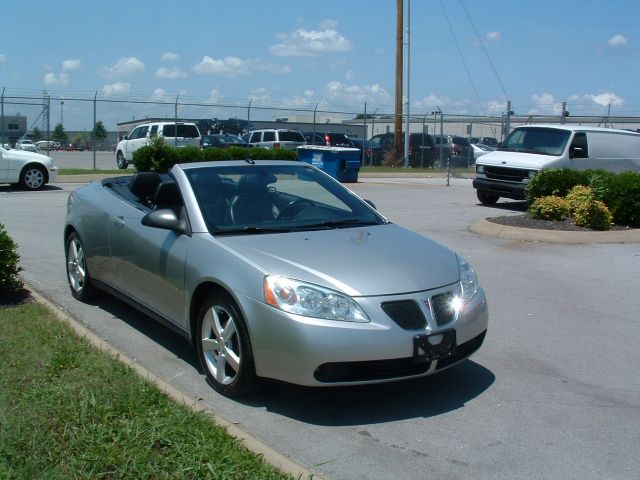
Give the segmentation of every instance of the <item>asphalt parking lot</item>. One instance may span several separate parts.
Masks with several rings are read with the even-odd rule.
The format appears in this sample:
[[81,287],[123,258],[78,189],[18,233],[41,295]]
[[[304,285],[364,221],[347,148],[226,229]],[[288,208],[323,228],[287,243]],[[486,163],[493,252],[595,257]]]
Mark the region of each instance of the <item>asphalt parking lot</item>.
[[421,380],[355,388],[311,389],[275,383],[256,396],[238,403],[220,396],[209,388],[188,345],[146,317],[107,295],[89,306],[73,300],[66,286],[62,235],[67,195],[80,184],[57,183],[40,192],[23,192],[0,185],[0,220],[20,247],[25,279],[37,290],[118,349],[177,388],[308,469],[334,479],[436,478],[441,479],[634,479],[640,467],[640,351],[640,298],[637,294],[640,247],[637,243],[564,245],[486,237],[471,232],[468,227],[483,217],[520,213],[522,205],[517,202],[500,202],[493,208],[477,205],[469,179],[453,179],[448,188],[442,178],[362,178],[360,183],[347,185],[362,197],[372,200],[386,217],[445,244],[465,256],[475,266],[489,301],[490,325],[485,346],[470,360],[438,375]]

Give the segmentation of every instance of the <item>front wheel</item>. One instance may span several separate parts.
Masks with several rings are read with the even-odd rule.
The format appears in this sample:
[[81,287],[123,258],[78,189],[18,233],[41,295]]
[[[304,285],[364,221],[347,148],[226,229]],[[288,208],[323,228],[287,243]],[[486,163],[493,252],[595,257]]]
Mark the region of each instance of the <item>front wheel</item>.
[[124,157],[122,152],[118,151],[116,156],[118,168],[122,169],[126,169],[128,167],[128,163],[126,159]]
[[235,302],[227,293],[212,293],[206,298],[201,307],[197,318],[196,343],[197,351],[200,362],[208,380],[214,389],[225,396],[235,398],[248,394],[257,387],[257,381],[251,344],[245,322]]
[[81,301],[88,301],[95,293],[94,287],[91,285],[89,273],[87,268],[86,259],[82,242],[75,232],[68,237],[66,247],[66,268],[68,283],[73,297]]
[[46,171],[43,166],[36,165],[28,166],[21,172],[19,185],[24,189],[29,190],[40,190],[44,188],[46,181]]
[[477,197],[480,202],[484,205],[493,205],[498,201],[500,197],[496,195],[494,195],[482,190],[477,190]]

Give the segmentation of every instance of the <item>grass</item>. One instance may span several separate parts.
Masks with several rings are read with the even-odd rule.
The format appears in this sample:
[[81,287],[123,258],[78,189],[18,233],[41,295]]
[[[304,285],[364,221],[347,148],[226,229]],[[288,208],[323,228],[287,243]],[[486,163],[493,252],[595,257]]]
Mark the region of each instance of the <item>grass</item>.
[[264,462],[262,458],[246,449],[223,428],[215,425],[205,413],[196,413],[171,401],[154,386],[135,375],[130,369],[76,336],[68,326],[60,322],[49,309],[39,304],[29,303],[16,306],[0,307],[0,458],[0,479],[46,478],[51,479],[136,479],[141,478],[280,479],[289,478]]

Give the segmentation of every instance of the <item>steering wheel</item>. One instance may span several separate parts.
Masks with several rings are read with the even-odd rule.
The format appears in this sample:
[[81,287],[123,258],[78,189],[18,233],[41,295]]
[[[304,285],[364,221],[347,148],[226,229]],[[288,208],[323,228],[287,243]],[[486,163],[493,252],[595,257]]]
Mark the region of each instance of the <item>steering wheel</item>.
[[[288,218],[292,217],[294,213],[295,214],[307,207],[316,205],[315,203],[307,199],[296,199],[287,204],[280,212],[277,217],[277,219]],[[299,206],[304,204],[304,207],[295,212],[293,211],[295,207]]]

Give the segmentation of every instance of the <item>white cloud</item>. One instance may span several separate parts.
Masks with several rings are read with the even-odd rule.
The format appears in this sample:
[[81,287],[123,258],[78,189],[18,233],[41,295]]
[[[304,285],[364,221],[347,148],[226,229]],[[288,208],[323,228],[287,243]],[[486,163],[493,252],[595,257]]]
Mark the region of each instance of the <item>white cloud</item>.
[[116,79],[129,78],[145,70],[145,64],[135,57],[120,58],[114,65],[110,67],[104,66],[100,69],[102,74],[106,77]]
[[341,104],[353,106],[361,106],[365,101],[378,105],[391,105],[391,97],[387,91],[378,84],[370,85],[348,85],[338,81],[330,81],[326,86],[324,97],[329,103],[336,104]]
[[625,100],[614,93],[610,92],[605,92],[598,94],[572,95],[569,99],[569,101],[574,102],[590,102],[596,105],[601,106],[606,106],[610,105],[615,106],[621,106],[625,104]]
[[267,89],[262,87],[251,92],[248,98],[255,101],[265,103],[272,103],[272,98]]
[[287,97],[283,98],[282,102],[283,106],[289,106],[302,107],[314,105],[316,102],[312,101],[315,94],[314,90],[305,90],[302,96],[297,95],[293,97]]
[[236,57],[226,57],[223,59],[214,59],[209,56],[204,56],[201,62],[193,67],[193,71],[198,74],[210,74],[231,77],[235,77],[248,74],[250,69],[250,62]]
[[345,79],[351,81],[355,77],[355,73],[354,71],[350,69],[345,74]]
[[206,101],[211,103],[215,103],[219,101],[222,97],[220,92],[218,89],[214,88],[210,91],[208,99]]
[[0,64],[4,63],[6,60],[6,58],[4,54],[0,54]]
[[57,75],[52,72],[50,72],[44,75],[43,81],[45,85],[67,85],[69,82],[69,78],[67,74],[63,73]]
[[156,72],[156,77],[162,79],[183,79],[187,77],[187,74],[178,68],[176,67],[169,69],[164,67],[160,67]]
[[560,115],[562,111],[562,103],[556,101],[553,95],[545,92],[540,95],[534,94],[531,98],[534,105],[528,112],[529,115]]
[[497,31],[493,31],[486,34],[485,33],[484,40],[485,44],[495,43],[501,40],[501,33]]
[[627,38],[619,34],[616,34],[608,40],[608,44],[613,47],[617,47],[619,46],[626,45],[628,42]]
[[451,99],[448,97],[441,97],[432,93],[426,97],[422,100],[415,102],[415,106],[418,108],[431,108],[435,110],[437,106],[438,107],[443,108],[451,103]]
[[172,52],[165,52],[162,56],[162,60],[167,61],[176,61],[181,57],[177,54]]
[[333,25],[333,28],[326,28],[323,30],[309,30],[302,28],[298,29],[291,33],[287,34],[278,34],[277,37],[281,42],[269,47],[270,54],[277,56],[309,56],[320,55],[325,53],[344,52],[351,50],[352,46],[351,42],[337,31]]
[[502,101],[500,101],[492,100],[486,104],[486,108],[487,108],[489,114],[495,114],[493,115],[500,114],[506,112],[507,106],[506,102]]
[[281,75],[288,74],[292,72],[292,68],[288,66],[282,66],[274,64],[270,62],[258,62],[247,65],[252,69],[263,71],[274,74]]
[[153,93],[151,99],[155,101],[161,101],[166,99],[166,92],[164,89],[160,88],[156,88]]
[[80,60],[78,59],[67,59],[69,60],[64,60],[62,63],[62,68],[63,72],[68,72],[78,70],[80,69],[82,65]]
[[129,93],[131,85],[127,82],[117,82],[112,84],[103,86],[102,91],[105,95],[120,94],[124,94]]

